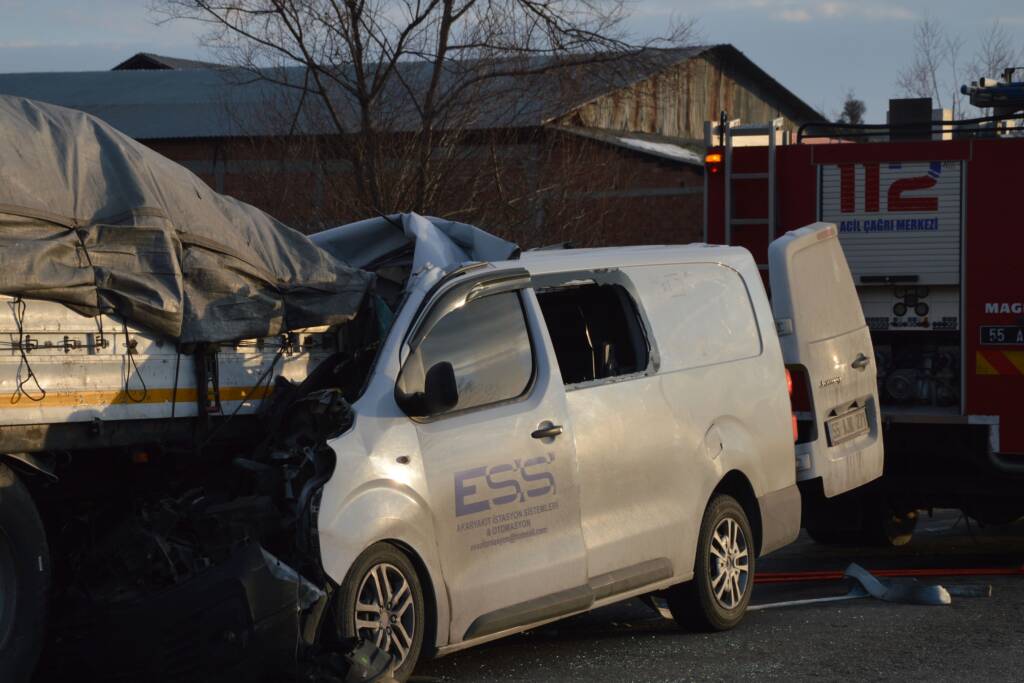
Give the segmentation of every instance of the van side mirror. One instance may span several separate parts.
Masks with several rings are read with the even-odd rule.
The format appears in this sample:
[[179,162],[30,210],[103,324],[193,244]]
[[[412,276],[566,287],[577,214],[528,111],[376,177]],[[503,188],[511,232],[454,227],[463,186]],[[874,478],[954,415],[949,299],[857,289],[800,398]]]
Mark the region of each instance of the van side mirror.
[[400,408],[411,417],[424,417],[439,414],[452,409],[458,404],[458,389],[453,366],[450,362],[442,361],[434,365],[427,370],[424,380],[424,391],[407,394],[400,390],[396,392],[396,400]]

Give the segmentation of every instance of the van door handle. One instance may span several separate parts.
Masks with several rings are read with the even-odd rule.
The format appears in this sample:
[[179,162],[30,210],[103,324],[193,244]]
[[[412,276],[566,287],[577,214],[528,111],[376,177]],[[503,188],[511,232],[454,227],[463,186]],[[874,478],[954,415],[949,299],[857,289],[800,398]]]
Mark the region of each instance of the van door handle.
[[530,436],[535,439],[553,438],[559,435],[563,432],[563,427],[560,425],[549,424],[549,426],[543,427],[533,431]]
[[851,366],[855,369],[863,371],[867,367],[871,360],[865,355],[861,353],[852,361]]

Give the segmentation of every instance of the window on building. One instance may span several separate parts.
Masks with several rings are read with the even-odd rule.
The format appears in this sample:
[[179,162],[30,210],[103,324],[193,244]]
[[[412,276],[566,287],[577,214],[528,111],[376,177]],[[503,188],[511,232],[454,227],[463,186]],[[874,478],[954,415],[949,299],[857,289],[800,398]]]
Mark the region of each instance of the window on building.
[[558,362],[564,384],[571,385],[645,371],[647,367],[649,354],[647,343],[634,301],[624,287],[614,284],[586,284],[570,287],[541,290],[537,294]]
[[448,362],[453,366],[459,395],[457,404],[450,412],[466,410],[521,397],[528,389],[534,373],[533,353],[519,294],[515,292],[505,292],[475,300],[443,317],[429,332],[406,362],[400,378],[400,390],[410,394],[423,391],[427,371],[437,363]]

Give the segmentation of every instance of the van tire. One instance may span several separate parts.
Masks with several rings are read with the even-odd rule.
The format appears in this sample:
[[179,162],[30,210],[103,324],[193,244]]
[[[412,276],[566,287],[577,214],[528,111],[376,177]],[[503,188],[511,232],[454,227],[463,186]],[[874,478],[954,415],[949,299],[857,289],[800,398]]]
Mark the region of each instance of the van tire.
[[[412,673],[422,652],[424,639],[428,626],[424,594],[417,571],[408,556],[398,548],[390,543],[380,542],[371,546],[360,555],[353,564],[339,590],[335,610],[339,633],[344,641],[353,641],[361,639],[374,640],[366,637],[368,630],[356,628],[356,605],[361,596],[364,602],[376,602],[376,585],[371,574],[376,573],[378,580],[386,577],[394,592],[403,595],[407,587],[411,600],[408,605],[413,617],[411,621],[413,630],[405,658],[393,674],[394,679],[400,682],[406,681]],[[399,622],[403,625],[401,633],[407,633],[410,622],[405,613],[393,623],[393,636],[400,639]],[[401,596],[392,607],[397,611],[406,600]],[[387,643],[391,635],[385,635],[382,644]],[[398,580],[404,581],[406,587],[399,587]]]
[[47,600],[50,583],[50,559],[45,530],[37,509],[28,490],[13,471],[4,464],[0,464],[0,681],[18,683],[29,681],[42,648],[47,610]]
[[[756,548],[751,527],[745,511],[735,498],[719,493],[712,498],[704,514],[698,538],[693,580],[673,587],[666,591],[666,599],[674,620],[681,626],[690,630],[710,632],[729,630],[742,620],[752,594],[756,560]],[[727,537],[730,532],[736,534],[732,548],[724,548],[720,539]],[[722,582],[730,583],[730,590],[723,589]],[[722,597],[716,596],[716,589],[722,589]],[[717,556],[724,552],[727,556],[721,559]],[[735,585],[740,587],[737,599]]]

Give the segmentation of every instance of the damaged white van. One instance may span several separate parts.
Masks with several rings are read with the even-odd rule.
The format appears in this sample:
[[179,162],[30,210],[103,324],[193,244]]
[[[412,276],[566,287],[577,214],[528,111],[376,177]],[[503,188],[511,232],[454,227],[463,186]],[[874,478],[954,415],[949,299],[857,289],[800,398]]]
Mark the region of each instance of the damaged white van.
[[[795,539],[801,525],[800,479],[832,497],[880,476],[883,457],[871,342],[834,226],[819,223],[784,235],[770,249],[771,306],[758,268],[744,249],[695,245],[525,252],[472,226],[410,214],[377,218],[305,237],[251,206],[216,194],[197,177],[89,115],[0,95],[0,154],[11,182],[0,189],[0,681],[276,680],[372,681],[388,672],[405,680],[421,657],[451,652],[632,596],[657,593],[678,621],[716,631],[736,625],[750,600],[757,558]],[[805,399],[799,417],[791,411],[792,378]]]
[[[832,496],[880,476],[883,459],[871,343],[833,225],[818,224],[785,235],[772,246],[773,311],[753,259],[745,249],[702,245],[531,251],[511,260],[467,263],[446,270],[421,264],[392,308],[381,303],[340,328],[346,351],[316,361],[298,384],[280,376],[272,401],[254,416],[266,423],[247,434],[222,425],[252,425],[230,415],[212,429],[235,441],[212,440],[202,450],[203,463],[174,449],[169,435],[159,450],[140,423],[118,449],[116,426],[104,425],[78,443],[113,435],[100,454],[81,450],[65,464],[41,445],[39,455],[9,456],[10,471],[0,464],[0,523],[16,524],[25,542],[19,595],[44,595],[45,539],[13,516],[36,515],[15,470],[31,487],[44,516],[63,520],[50,541],[58,578],[57,611],[61,650],[42,658],[43,680],[60,680],[71,667],[119,681],[103,667],[153,680],[218,669],[229,679],[258,670],[287,675],[372,681],[387,673],[405,681],[422,657],[449,653],[633,596],[656,593],[681,624],[707,630],[727,630],[741,621],[751,596],[757,558],[796,539],[802,522],[797,479],[819,479]],[[800,436],[791,406],[792,375],[808,384],[816,416]],[[26,640],[45,613],[8,609],[8,628],[30,621],[19,644],[10,630],[5,651],[28,661]],[[106,493],[104,504],[66,499],[84,483]],[[329,231],[316,239],[328,252],[339,235]],[[51,425],[45,442],[59,444],[60,432]],[[371,267],[383,279],[389,264]]]
[[340,585],[334,609],[343,634],[371,641],[394,656],[400,678],[409,675],[422,653],[454,651],[630,597],[660,591],[677,621],[712,630],[729,629],[741,620],[751,595],[757,557],[795,540],[801,525],[794,453],[796,422],[787,392],[788,364],[801,367],[812,383],[821,429],[801,447],[808,464],[800,474],[823,479],[833,493],[866,483],[882,474],[882,453],[871,345],[834,225],[820,224],[789,233],[772,246],[773,313],[752,256],[744,249],[695,245],[525,252],[518,260],[463,265],[424,291],[413,291],[399,310],[362,397],[353,404],[353,427],[329,443],[338,459],[319,506],[319,541],[324,570]]

